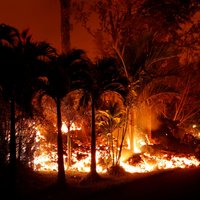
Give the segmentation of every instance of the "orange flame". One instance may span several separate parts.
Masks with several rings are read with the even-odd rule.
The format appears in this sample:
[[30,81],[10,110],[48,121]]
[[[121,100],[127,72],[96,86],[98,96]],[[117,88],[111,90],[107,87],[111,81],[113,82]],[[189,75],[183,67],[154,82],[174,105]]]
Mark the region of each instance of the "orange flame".
[[[170,156],[167,154],[158,154],[154,155],[147,153],[142,153],[141,156],[142,160],[138,164],[132,165],[123,159],[123,154],[121,159],[120,164],[127,172],[133,173],[137,172],[141,173],[153,171],[162,169],[179,168],[196,167],[200,165],[200,161],[194,156],[188,156],[184,155],[178,156]],[[40,131],[37,132],[36,142],[40,143],[38,148],[35,153],[34,164],[34,170],[43,171],[57,171],[57,152],[52,149],[56,149],[56,146],[53,144],[47,144],[45,140],[44,136],[41,135]],[[78,149],[80,150],[73,151],[72,156],[73,163],[70,167],[70,170],[75,171],[86,172],[90,172],[90,160],[91,162],[90,154],[90,150],[86,151],[82,148]],[[98,148],[96,152],[97,172],[102,173],[107,172],[107,166],[102,166],[99,162],[103,159],[107,159],[107,155],[106,151],[101,150]],[[140,149],[146,143],[141,139],[133,146],[135,146],[134,150],[137,152],[141,152]],[[65,169],[67,169],[67,165],[66,161],[68,156],[64,156],[65,165]],[[81,154],[85,156],[81,159],[78,159],[78,154]],[[64,127],[63,130],[67,131]]]

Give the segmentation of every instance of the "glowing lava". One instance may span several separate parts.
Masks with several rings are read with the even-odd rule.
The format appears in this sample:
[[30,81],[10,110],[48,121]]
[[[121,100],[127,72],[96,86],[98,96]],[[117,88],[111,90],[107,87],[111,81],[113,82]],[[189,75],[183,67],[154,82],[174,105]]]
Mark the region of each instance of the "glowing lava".
[[[196,167],[200,165],[200,163],[195,156],[187,155],[179,155],[181,156],[174,155],[170,155],[163,153],[153,155],[149,153],[140,153],[140,161],[134,164],[129,163],[125,159],[121,159],[120,164],[127,172],[133,173],[137,172],[141,173],[148,172],[156,170],[164,169],[177,168],[181,168]],[[35,152],[34,165],[34,170],[43,171],[57,171],[57,156],[56,145],[54,144],[47,143],[44,138],[38,130],[37,134],[36,141],[39,145],[37,151]],[[80,146],[78,150],[73,150],[71,158],[72,164],[69,169],[73,171],[90,172],[90,160],[91,162],[90,154],[90,150],[86,150],[84,147]],[[107,172],[108,165],[102,164],[102,160],[108,159],[108,154],[106,150],[102,150],[98,147],[96,153],[97,168],[97,172],[102,173]],[[67,157],[68,156],[64,155],[65,169],[67,169]],[[145,145],[145,141],[140,141],[140,146]],[[137,152],[141,152],[138,146],[137,148]],[[123,158],[123,154],[122,157]]]

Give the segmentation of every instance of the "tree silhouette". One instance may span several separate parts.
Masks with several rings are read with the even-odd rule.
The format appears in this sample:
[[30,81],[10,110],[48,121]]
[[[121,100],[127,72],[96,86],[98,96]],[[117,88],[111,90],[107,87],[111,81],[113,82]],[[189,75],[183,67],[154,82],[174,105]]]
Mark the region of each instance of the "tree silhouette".
[[65,54],[57,55],[54,59],[50,64],[46,70],[46,72],[42,78],[44,84],[43,84],[38,92],[37,98],[40,103],[42,99],[46,95],[50,97],[54,100],[56,104],[57,118],[57,143],[58,161],[57,159],[58,167],[58,174],[57,181],[59,185],[64,185],[66,182],[64,163],[63,156],[63,149],[62,132],[61,127],[62,127],[61,104],[64,97],[69,93],[74,90],[78,89],[79,85],[78,85],[76,80],[79,78],[77,73],[76,72],[77,67],[81,66],[81,61],[84,60],[82,56],[86,53],[83,51],[78,49],[74,49]]
[[31,36],[27,34],[27,30],[21,33],[14,27],[4,24],[0,24],[0,60],[1,66],[6,69],[1,73],[0,78],[0,84],[2,88],[2,93],[5,98],[10,104],[10,166],[12,179],[15,180],[16,170],[16,133],[15,126],[16,110],[15,106],[18,105],[23,109],[27,111],[30,104],[31,97],[33,94],[34,88],[33,83],[38,77],[36,72],[39,70],[35,67],[41,67],[51,55],[53,50],[49,47],[48,43],[44,42],[34,42],[31,40]]
[[114,58],[108,57],[107,59],[106,57],[96,61],[94,64],[92,62],[89,66],[84,84],[82,86],[83,91],[84,89],[84,94],[81,100],[82,104],[86,103],[86,104],[90,103],[91,107],[92,119],[91,118],[92,123],[91,126],[92,130],[91,137],[91,161],[90,172],[88,176],[88,179],[98,177],[96,169],[96,131],[95,124],[96,110],[98,106],[98,101],[101,95],[105,94],[107,92],[114,92],[118,93],[122,96],[125,97],[127,93],[127,79],[120,73],[119,69],[118,64]]

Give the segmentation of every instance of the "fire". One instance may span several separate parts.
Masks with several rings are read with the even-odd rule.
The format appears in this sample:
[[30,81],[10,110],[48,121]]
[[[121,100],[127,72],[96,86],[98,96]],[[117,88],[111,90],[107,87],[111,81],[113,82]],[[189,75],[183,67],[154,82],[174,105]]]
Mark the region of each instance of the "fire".
[[[62,124],[62,128],[61,128],[64,133],[67,133],[68,132],[68,128],[66,124],[66,123],[63,122]],[[73,122],[70,126],[70,130],[81,130],[81,128],[76,126]]]
[[[89,153],[88,151],[87,156],[86,158],[79,161],[77,161],[77,159],[75,164],[71,166],[71,170],[76,171],[89,172],[90,170],[90,161],[91,163],[90,151]],[[102,173],[106,172],[106,169],[99,165],[97,165],[97,172]],[[100,157],[101,158],[102,155],[100,151],[97,151],[96,154],[97,160],[97,164]]]
[[[134,141],[134,152],[131,151],[133,156],[138,154],[139,161],[135,163],[128,162],[123,153],[120,161],[120,165],[128,172],[133,173],[138,172],[136,173],[141,173],[164,169],[179,168],[196,167],[200,165],[200,161],[194,156],[188,155],[169,155],[165,153],[156,154],[148,153],[141,153],[142,146],[146,145],[146,142],[140,138],[140,139]],[[45,138],[38,129],[37,134],[36,141],[38,144],[38,148],[35,153],[34,164],[34,170],[43,171],[57,171],[57,153],[56,148],[57,148],[55,144],[46,143]],[[89,172],[90,170],[90,163],[91,159],[90,154],[90,150],[88,147],[87,149],[80,145],[78,149],[73,149],[71,157],[71,166],[67,166],[67,155],[64,155],[64,159],[65,169],[68,169],[72,171]],[[102,160],[108,159],[108,154],[107,149],[102,149],[99,145],[96,152],[97,172],[102,173],[107,173],[107,167],[104,162],[102,165]],[[66,125],[63,125],[62,129],[64,133],[68,132]],[[74,130],[76,127],[74,124]],[[128,149],[130,146],[128,144]]]
[[156,170],[164,169],[181,168],[185,168],[189,167],[196,166],[196,167],[200,165],[200,162],[193,156],[186,157],[176,156],[169,157],[167,154],[161,155],[151,156],[153,155],[147,154],[145,153],[143,157],[143,162],[138,165],[134,166],[132,166],[126,163],[122,162],[121,165],[126,171],[131,173],[138,172],[148,172]]
[[36,136],[36,143],[38,143],[39,144],[34,156],[34,170],[51,171],[57,171],[57,161],[56,163],[57,157],[57,152],[55,151],[48,151],[51,149],[55,148],[53,144],[47,144],[44,136],[42,135],[41,134],[39,130],[38,129]]

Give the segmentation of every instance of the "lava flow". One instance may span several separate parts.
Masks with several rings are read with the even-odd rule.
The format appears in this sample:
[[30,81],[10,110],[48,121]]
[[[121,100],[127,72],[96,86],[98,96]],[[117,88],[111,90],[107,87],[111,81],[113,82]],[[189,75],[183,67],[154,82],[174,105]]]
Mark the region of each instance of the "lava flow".
[[[141,173],[147,172],[164,169],[196,167],[200,165],[200,161],[193,155],[180,153],[178,154],[168,153],[165,151],[153,152],[140,152],[140,149],[146,145],[146,143],[140,139],[140,146],[135,146],[135,152],[128,149],[129,147],[123,148],[119,163],[127,172],[134,173],[136,172]],[[43,135],[38,130],[36,140],[38,147],[35,152],[34,159],[34,170],[39,171],[57,171],[57,149],[56,144],[48,143]],[[64,161],[65,169],[68,170],[84,172],[90,172],[90,147],[84,147],[83,144],[79,144],[78,147],[71,150],[71,163],[69,167],[67,160],[68,160],[67,151],[64,154]],[[106,173],[109,166],[110,166],[108,162],[109,158],[108,147],[105,146],[104,148],[100,145],[99,145],[96,152],[97,172],[100,173]]]

